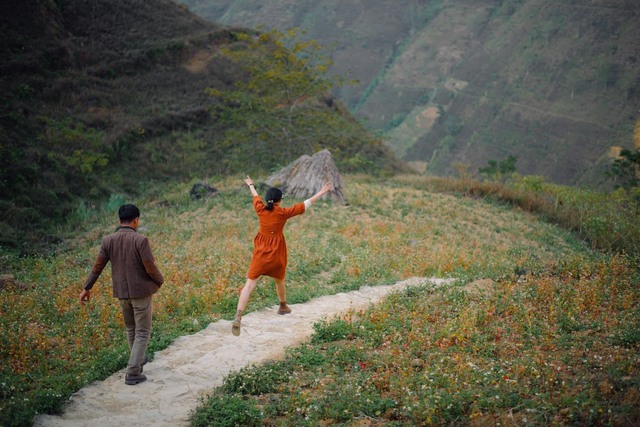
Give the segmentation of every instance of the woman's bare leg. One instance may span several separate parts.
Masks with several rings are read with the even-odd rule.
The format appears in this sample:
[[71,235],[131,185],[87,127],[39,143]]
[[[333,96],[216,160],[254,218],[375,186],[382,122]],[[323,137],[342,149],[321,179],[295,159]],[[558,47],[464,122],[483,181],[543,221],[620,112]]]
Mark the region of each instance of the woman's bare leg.
[[283,279],[274,279],[276,284],[276,290],[278,298],[280,303],[286,303],[286,293],[285,280]]
[[254,290],[256,286],[259,279],[247,279],[245,286],[241,289],[240,296],[238,302],[237,309],[237,313],[241,314],[245,309],[248,302],[251,294]]
[[249,300],[251,294],[255,288],[259,279],[247,279],[245,286],[241,289],[237,307],[237,311],[232,325],[232,334],[236,336],[240,336],[241,320],[242,314]]
[[280,305],[279,304],[278,314],[286,314],[291,313],[291,309],[288,306],[286,302],[286,294],[285,279],[274,279],[276,283],[276,291],[279,299]]

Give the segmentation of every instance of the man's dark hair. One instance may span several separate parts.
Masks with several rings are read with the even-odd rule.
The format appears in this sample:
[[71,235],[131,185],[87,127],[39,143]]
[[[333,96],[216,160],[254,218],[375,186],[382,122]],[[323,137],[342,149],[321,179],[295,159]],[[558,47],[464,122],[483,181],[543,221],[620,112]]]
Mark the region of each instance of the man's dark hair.
[[129,223],[140,216],[140,211],[135,205],[131,204],[124,204],[119,209],[119,218],[121,222],[125,223]]

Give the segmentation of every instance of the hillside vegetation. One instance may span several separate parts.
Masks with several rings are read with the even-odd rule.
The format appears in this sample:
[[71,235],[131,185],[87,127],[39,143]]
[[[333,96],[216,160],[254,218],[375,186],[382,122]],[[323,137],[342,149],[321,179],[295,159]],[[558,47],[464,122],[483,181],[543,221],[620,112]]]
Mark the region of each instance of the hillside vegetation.
[[[470,296],[458,286],[434,294],[428,289],[390,301],[388,306],[356,317],[319,328],[317,349],[303,347],[301,355],[263,371],[248,370],[228,379],[224,413],[246,414],[233,409],[241,393],[240,409],[274,402],[266,417],[282,422],[326,419],[340,424],[347,417],[367,417],[421,424],[430,416],[434,424],[468,416],[505,416],[510,409],[540,425],[554,416],[607,420],[620,414],[631,417],[640,385],[637,358],[640,339],[637,313],[639,300],[637,258],[594,251],[573,233],[543,221],[530,212],[500,202],[496,190],[480,199],[475,182],[441,181],[412,175],[384,179],[363,175],[343,175],[346,206],[321,202],[286,227],[290,259],[288,271],[288,301],[299,303],[318,296],[420,276],[452,277],[462,286],[480,279],[492,280],[491,293]],[[257,225],[242,175],[207,182],[220,190],[216,197],[194,200],[188,195],[192,182],[169,185],[134,199],[113,199],[110,207],[87,210],[83,219],[75,224],[75,238],[53,256],[20,258],[0,251],[0,259],[16,278],[16,284],[0,291],[0,420],[6,426],[27,425],[35,413],[60,411],[71,393],[94,380],[102,379],[126,366],[128,351],[118,307],[111,298],[110,269],[106,269],[93,291],[91,304],[78,304],[80,286],[90,269],[103,236],[115,228],[117,205],[126,201],[141,207],[141,232],[148,236],[166,282],[154,301],[154,329],[148,354],[166,347],[178,336],[196,331],[221,318],[230,319],[235,312],[238,287],[243,284]],[[638,247],[638,216],[625,219],[624,199],[609,199],[610,212],[584,210],[579,193],[566,192],[566,213],[573,211],[584,229],[594,233],[614,224]],[[252,295],[250,311],[275,304],[277,300],[269,280]],[[521,191],[518,200],[535,202],[540,195]],[[214,411],[215,425],[223,425],[224,417]],[[335,406],[321,400],[329,393]],[[246,389],[257,382],[266,388]],[[253,176],[257,183],[267,176]]]
[[439,175],[454,175],[457,163],[465,163],[475,170],[493,159],[502,160],[511,155],[518,157],[518,171],[523,174],[544,176],[554,182],[563,184],[607,187],[604,174],[617,150],[612,147],[632,148],[633,125],[638,118],[637,107],[640,103],[640,59],[637,48],[640,37],[640,11],[636,0],[570,1],[532,0],[413,0],[350,2],[332,0],[291,2],[287,0],[265,2],[258,0],[180,0],[200,16],[222,24],[285,29],[295,27],[305,30],[308,37],[332,48],[333,72],[359,80],[361,84],[337,89],[335,93],[359,119],[364,120],[371,129],[384,133],[397,156],[414,163],[417,170]]
[[[246,105],[216,98],[211,93],[235,93],[253,97],[253,105],[285,105],[278,85],[262,82],[271,92],[251,91],[249,66],[277,60],[268,50],[270,38],[243,63],[237,63],[221,50],[240,52],[251,47],[247,40],[256,35],[254,31],[225,27],[205,21],[170,0],[100,0],[89,2],[78,0],[8,0],[0,4],[0,77],[0,245],[31,253],[45,251],[64,236],[63,227],[71,215],[80,217],[87,208],[103,203],[113,196],[133,195],[162,181],[204,178],[231,173],[276,170],[301,155],[329,148],[342,171],[393,171],[396,167],[391,153],[327,93],[309,92],[305,104],[296,99],[296,114],[304,118],[319,117],[303,138],[287,139],[254,131],[258,118],[244,114],[245,123],[224,119]],[[290,69],[300,73],[299,81],[321,81],[324,76],[306,71],[303,59]],[[269,146],[269,156],[251,149]],[[298,128],[306,123],[298,119]]]
[[[396,152],[418,161],[426,154],[428,171],[445,173],[453,160],[482,163],[509,154],[518,155],[518,164],[562,181],[581,182],[575,173],[604,152],[602,141],[624,145],[631,104],[638,96],[635,54],[628,42],[638,12],[625,0],[588,3],[531,0],[492,2],[452,1],[398,2],[392,14],[375,1],[367,4],[379,19],[373,27],[361,2],[260,2],[263,13],[278,4],[280,26],[291,11],[295,22],[324,22],[351,36],[363,50],[337,49],[360,68],[359,57],[383,58],[384,67],[367,66],[371,74],[367,89],[340,85],[341,79],[323,73],[331,64],[314,41],[297,39],[295,32],[258,31],[210,23],[168,0],[10,0],[0,4],[0,133],[0,424],[27,427],[37,413],[60,413],[72,393],[125,367],[128,353],[118,306],[111,297],[110,268],[104,271],[87,305],[78,304],[79,290],[94,261],[102,237],[114,230],[118,206],[135,202],[142,210],[140,231],[148,236],[166,283],[154,299],[154,328],[148,355],[166,347],[175,339],[235,313],[238,287],[244,283],[257,223],[243,178],[248,172],[258,183],[297,156],[328,148],[342,173],[346,206],[322,201],[286,227],[290,257],[287,275],[289,303],[299,303],[323,295],[423,276],[454,278],[456,284],[439,290],[425,287],[393,296],[379,307],[318,324],[312,341],[288,352],[284,359],[231,374],[192,416],[193,425],[466,425],[525,424],[634,425],[640,421],[640,275],[640,229],[636,154],[620,167],[629,185],[610,193],[557,185],[544,177],[512,174],[513,162],[488,163],[487,181],[476,180],[471,166],[457,165],[459,179],[394,173],[401,169],[381,140],[366,131],[328,90],[335,87],[354,113],[370,115],[372,126],[398,133]],[[249,311],[275,304],[275,291],[266,283],[254,292]],[[193,199],[189,191],[196,182],[217,187],[214,198]],[[409,134],[412,116],[432,120],[424,133]],[[365,28],[378,35],[379,56],[358,30]],[[219,1],[225,16],[252,3]],[[398,109],[393,120],[376,107],[376,98]],[[423,73],[407,65],[423,56],[433,59]],[[388,23],[409,31],[399,38],[388,38]],[[459,34],[445,46],[438,33]]]

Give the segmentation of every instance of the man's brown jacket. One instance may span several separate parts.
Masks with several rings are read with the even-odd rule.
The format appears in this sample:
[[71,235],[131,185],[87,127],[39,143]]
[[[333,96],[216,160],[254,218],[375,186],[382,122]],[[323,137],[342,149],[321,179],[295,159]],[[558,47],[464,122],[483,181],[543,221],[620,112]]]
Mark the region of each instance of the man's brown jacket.
[[101,245],[99,254],[90,273],[83,286],[87,291],[92,288],[106,265],[110,261],[112,265],[112,275],[113,297],[121,299],[142,298],[156,293],[165,280],[156,265],[148,239],[144,236],[136,232],[133,228],[126,226],[121,226],[113,233],[105,237]]

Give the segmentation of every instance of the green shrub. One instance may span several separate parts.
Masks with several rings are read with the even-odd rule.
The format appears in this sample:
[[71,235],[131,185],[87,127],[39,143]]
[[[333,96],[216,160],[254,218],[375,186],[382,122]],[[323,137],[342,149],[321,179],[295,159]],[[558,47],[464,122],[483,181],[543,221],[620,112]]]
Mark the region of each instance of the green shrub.
[[300,369],[311,370],[318,366],[321,366],[327,362],[327,357],[322,353],[317,352],[313,347],[304,345],[290,352],[290,362],[292,367],[295,367],[296,370]]
[[234,394],[232,395],[215,395],[211,396],[196,410],[191,413],[190,420],[194,427],[257,427],[262,425],[262,415],[260,411],[257,407],[254,399],[244,397]]
[[118,194],[111,194],[109,199],[104,206],[104,210],[108,213],[117,213],[120,206],[126,203],[126,199],[124,195]]
[[287,380],[290,372],[281,362],[270,362],[260,367],[252,366],[241,368],[239,371],[230,373],[225,379],[221,389],[225,392],[230,394],[253,395],[257,395],[274,392],[279,384]]
[[70,220],[70,223],[80,224],[86,222],[95,218],[98,213],[88,205],[84,200],[80,200],[77,205],[76,209],[74,211]]
[[18,231],[4,221],[0,221],[0,246],[13,247],[17,245],[18,241]]
[[344,339],[349,335],[352,329],[350,324],[343,320],[338,320],[330,322],[323,320],[314,325],[314,329],[315,331],[311,339],[311,343],[326,343],[339,340]]

